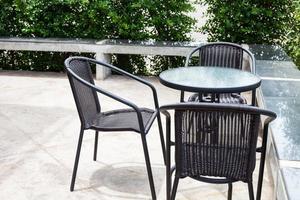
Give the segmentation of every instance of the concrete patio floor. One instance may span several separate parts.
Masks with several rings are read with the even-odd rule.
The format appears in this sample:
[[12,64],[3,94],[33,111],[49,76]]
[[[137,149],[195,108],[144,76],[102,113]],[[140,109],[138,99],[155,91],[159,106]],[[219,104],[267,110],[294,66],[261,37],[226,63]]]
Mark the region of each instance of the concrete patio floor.
[[[0,86],[1,90],[0,101],[0,199],[28,200],[55,199],[103,199],[151,199],[141,142],[139,135],[131,132],[113,133],[101,133],[99,139],[98,161],[92,161],[94,133],[90,131],[86,131],[83,144],[74,193],[69,191],[69,187],[77,143],[80,124],[68,81],[64,74],[52,73],[0,72]],[[139,83],[117,76],[112,76],[104,81],[96,81],[97,84],[127,99],[131,100],[141,106],[148,107],[153,107],[151,91]],[[177,195],[177,199],[183,200],[210,199],[225,200],[227,193],[227,185],[217,185],[202,183],[187,178],[180,181]],[[158,199],[165,199],[165,170],[162,158],[157,124],[155,123],[147,137],[155,183]],[[165,87],[158,82],[157,78],[146,78],[156,86],[160,104],[174,103],[179,101],[179,92]],[[240,182],[233,184],[233,199],[241,200],[248,199],[247,184]],[[273,187],[266,170],[264,181],[262,199],[268,200],[273,198]],[[103,111],[122,107],[122,105],[100,96]],[[254,186],[256,189],[257,170],[255,170]]]

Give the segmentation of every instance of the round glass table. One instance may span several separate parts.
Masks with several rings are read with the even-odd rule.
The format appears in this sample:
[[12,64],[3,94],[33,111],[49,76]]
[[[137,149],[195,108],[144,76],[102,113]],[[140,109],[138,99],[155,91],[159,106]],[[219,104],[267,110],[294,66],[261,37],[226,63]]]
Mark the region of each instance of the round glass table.
[[249,72],[236,69],[219,67],[214,67],[194,66],[192,67],[183,67],[175,68],[164,71],[159,75],[159,79],[162,84],[168,87],[179,90],[184,91],[194,92],[201,93],[211,93],[215,94],[226,93],[237,93],[249,91],[253,91],[252,98],[252,105],[254,105],[256,89],[261,85],[261,79],[257,76]]

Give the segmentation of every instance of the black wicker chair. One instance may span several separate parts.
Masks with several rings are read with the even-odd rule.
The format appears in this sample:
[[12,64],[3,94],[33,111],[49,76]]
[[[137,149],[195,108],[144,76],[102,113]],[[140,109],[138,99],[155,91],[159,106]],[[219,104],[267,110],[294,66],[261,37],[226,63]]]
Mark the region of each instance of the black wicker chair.
[[[190,66],[191,63],[192,65],[221,67],[229,68],[233,68],[241,70],[246,70],[244,66],[243,64],[244,56],[248,56],[250,60],[250,68],[248,70],[255,74],[255,59],[251,52],[239,45],[233,43],[223,42],[216,42],[214,43],[210,43],[200,46],[196,48],[187,56],[185,64],[186,67]],[[239,94],[193,94],[188,101],[204,101],[209,102],[213,100],[217,101],[220,103],[234,103],[243,104],[247,103],[245,98],[244,98]],[[183,102],[184,96],[184,91],[181,91],[181,99]],[[252,99],[252,103],[253,105],[256,99]],[[255,94],[252,94],[253,98],[255,98]]]
[[[264,169],[265,163],[266,147],[268,135],[268,126],[270,122],[276,118],[276,114],[270,111],[251,106],[238,104],[223,104],[201,103],[180,103],[182,104],[166,105],[161,107],[160,110],[166,117],[166,159],[167,193],[167,200],[171,199],[175,199],[178,183],[180,178],[188,177],[204,182],[220,184],[228,184],[228,199],[232,199],[232,183],[238,181],[242,181],[248,184],[249,196],[251,200],[254,200],[252,177],[256,162],[256,149],[258,133],[261,125],[261,115],[267,116],[264,122],[261,158],[256,199],[260,199],[262,186]],[[171,145],[170,126],[171,122],[168,110],[175,110],[174,118],[175,122],[175,167],[171,168],[170,157]],[[171,173],[175,169],[175,175],[173,187],[171,185]]]
[[[141,137],[144,153],[148,176],[152,197],[152,199],[156,199],[155,189],[152,174],[147,144],[146,139],[146,135],[155,119],[157,118],[158,122],[161,143],[164,159],[165,161],[165,148],[160,115],[156,89],[155,89],[153,85],[146,81],[109,64],[83,57],[71,57],[65,60],[65,66],[73,94],[80,119],[81,123],[81,126],[77,150],[70,189],[73,192],[74,187],[81,147],[84,130],[91,129],[95,130],[94,154],[93,158],[95,161],[97,156],[98,136],[98,131],[133,131],[139,133]],[[152,90],[155,108],[154,110],[143,108],[138,108],[135,104],[120,97],[95,85],[90,68],[90,64],[96,64],[107,67],[116,72],[139,82],[147,86]],[[102,94],[112,99],[124,104],[131,108],[127,109],[121,109],[105,112],[101,112],[101,109],[97,93]]]

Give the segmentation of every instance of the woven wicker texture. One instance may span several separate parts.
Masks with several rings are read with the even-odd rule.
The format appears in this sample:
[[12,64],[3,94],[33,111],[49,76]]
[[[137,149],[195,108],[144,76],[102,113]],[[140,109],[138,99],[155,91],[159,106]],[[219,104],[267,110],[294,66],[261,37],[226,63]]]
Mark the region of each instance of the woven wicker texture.
[[223,177],[228,179],[239,180],[246,182],[252,182],[252,174],[255,167],[255,158],[256,145],[258,134],[258,129],[261,117],[257,114],[251,114],[246,112],[222,111],[190,111],[192,110],[180,111],[175,111],[175,129],[176,173],[181,177],[189,176],[195,179],[199,179],[203,176]]
[[242,69],[243,54],[243,50],[240,48],[233,46],[226,45],[222,44],[211,44],[213,45],[205,46],[199,49],[199,65],[202,66],[214,66],[230,68]]
[[[137,112],[131,109],[119,109],[121,110],[116,110],[102,113],[97,115],[92,126],[92,128],[103,131],[107,130],[109,131],[113,129],[117,131],[131,131],[140,132],[140,129],[137,117]],[[143,108],[141,108],[141,112],[143,120],[144,128],[150,121],[150,120],[154,113],[154,111],[149,109]]]
[[[86,127],[88,127],[92,124],[94,120],[96,115],[100,112],[100,107],[98,97],[95,91],[91,88],[85,85],[77,80],[72,76],[70,76],[70,78],[73,83],[73,95],[77,97],[78,103],[78,108],[80,117],[85,124]],[[90,67],[88,62],[87,61],[79,60],[72,60],[70,64],[70,69],[77,75],[86,81],[92,84],[94,84],[94,83]]]
[[[245,98],[238,94],[234,93],[230,94],[230,93],[219,94],[219,103],[227,103],[242,104],[246,104],[247,102]],[[199,96],[198,94],[194,94],[190,96],[188,100],[190,102],[199,102]],[[201,98],[203,98],[202,101],[210,102],[212,101],[211,96],[212,95],[206,95]]]

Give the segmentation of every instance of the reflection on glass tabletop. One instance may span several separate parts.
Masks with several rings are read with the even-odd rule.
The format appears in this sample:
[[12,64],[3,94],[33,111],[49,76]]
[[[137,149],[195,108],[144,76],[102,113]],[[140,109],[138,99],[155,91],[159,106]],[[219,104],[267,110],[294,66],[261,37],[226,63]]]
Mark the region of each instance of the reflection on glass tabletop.
[[191,67],[181,67],[167,70],[163,72],[159,75],[160,82],[164,85],[172,88],[182,90],[196,92],[239,92],[248,91],[256,88],[260,86],[261,80],[258,76],[249,72],[236,69],[219,67],[212,67],[195,66]]

